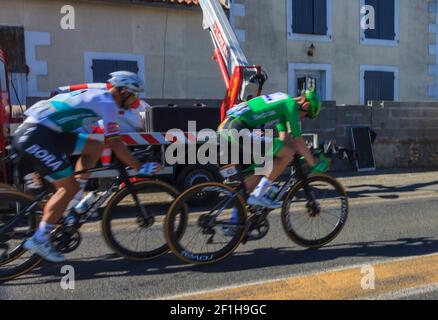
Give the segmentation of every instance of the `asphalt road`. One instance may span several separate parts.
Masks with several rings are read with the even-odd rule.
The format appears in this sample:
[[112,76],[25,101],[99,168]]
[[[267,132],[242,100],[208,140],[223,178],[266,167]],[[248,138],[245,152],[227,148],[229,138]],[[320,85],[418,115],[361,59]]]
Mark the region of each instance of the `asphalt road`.
[[[299,247],[290,241],[283,232],[278,213],[270,216],[271,230],[264,239],[240,246],[234,255],[219,263],[207,266],[190,266],[182,263],[169,253],[156,260],[147,262],[129,262],[117,257],[106,246],[99,232],[90,228],[84,235],[83,243],[77,251],[69,255],[67,263],[75,268],[75,290],[62,290],[60,283],[63,276],[60,265],[45,263],[30,274],[0,285],[0,299],[155,299],[189,297],[202,291],[201,298],[246,298],[242,294],[250,285],[258,285],[259,298],[285,298],[276,294],[280,285],[290,285],[302,281],[305,292],[304,298],[355,299],[371,298],[384,299],[438,299],[437,261],[438,247],[438,187],[435,187],[438,175],[425,173],[422,183],[418,185],[410,180],[422,177],[414,175],[402,183],[402,176],[396,175],[389,180],[377,176],[344,181],[352,195],[349,219],[341,234],[332,243],[318,250],[309,250]],[[375,289],[360,289],[360,268],[364,265],[376,266]],[[333,295],[326,296],[314,288],[306,288],[312,281],[333,288]],[[336,292],[351,292],[351,295],[336,295]],[[230,287],[235,291],[231,296]],[[266,288],[265,280],[270,283]]]

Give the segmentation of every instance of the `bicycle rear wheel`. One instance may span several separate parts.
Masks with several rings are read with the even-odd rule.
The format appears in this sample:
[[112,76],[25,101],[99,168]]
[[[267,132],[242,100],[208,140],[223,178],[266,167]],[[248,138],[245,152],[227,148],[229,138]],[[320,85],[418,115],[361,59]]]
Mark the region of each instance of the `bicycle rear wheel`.
[[[148,180],[132,184],[141,206],[152,216],[148,221],[144,219],[139,208],[138,208],[132,195],[127,188],[122,189],[113,196],[106,207],[102,219],[102,233],[105,240],[109,247],[120,256],[130,260],[148,260],[156,258],[166,253],[169,249],[164,238],[163,229],[163,221],[168,209],[179,193],[176,189],[164,182],[153,180]],[[182,219],[178,229],[180,234],[184,227],[184,220]]]
[[30,196],[13,190],[2,190],[0,196],[0,230],[6,226],[10,226],[9,230],[0,235],[0,281],[4,281],[13,279],[32,270],[34,268],[39,265],[42,260],[39,256],[26,251],[23,247],[23,242],[33,234],[39,222],[38,216],[42,214],[42,209],[37,205],[27,215],[20,214],[27,208],[34,203],[34,199]]
[[[165,236],[168,244],[173,253],[180,259],[185,262],[191,264],[208,264],[220,261],[229,255],[235,250],[242,240],[246,232],[246,226],[247,212],[244,201],[241,195],[230,187],[223,184],[212,182],[196,185],[187,190],[178,197],[172,205],[166,216],[165,223]],[[205,195],[212,200],[201,207],[191,205],[193,199],[201,195]],[[186,227],[181,235],[177,232],[181,217],[185,220]],[[234,206],[237,210],[237,216],[235,221],[230,221],[231,210]]]
[[[283,228],[290,239],[299,245],[305,247],[318,248],[332,241],[340,232],[344,226],[347,220],[349,207],[347,194],[342,185],[335,179],[329,176],[322,174],[309,176],[305,181],[301,180],[291,188],[284,200],[281,215]],[[313,198],[309,199],[304,189],[305,183],[309,186],[309,190]]]

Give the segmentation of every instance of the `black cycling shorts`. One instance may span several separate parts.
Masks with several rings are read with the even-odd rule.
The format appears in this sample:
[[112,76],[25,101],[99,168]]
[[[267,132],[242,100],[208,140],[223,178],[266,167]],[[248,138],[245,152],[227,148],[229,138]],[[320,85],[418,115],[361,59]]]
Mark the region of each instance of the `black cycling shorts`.
[[[242,168],[253,167],[255,160],[254,156],[265,157],[268,151],[267,148],[267,142],[261,130],[256,131],[248,129],[246,125],[237,119],[232,118],[228,118],[219,126],[218,130],[221,136],[229,142],[227,162],[229,163],[240,164]],[[239,159],[236,163],[235,158],[231,157],[232,153],[233,145],[238,146],[239,152]],[[238,137],[233,135],[230,130],[234,130],[239,133]],[[260,144],[258,148],[254,149],[256,143]],[[221,162],[223,165],[222,153],[221,151]],[[272,140],[271,142],[271,148],[272,146]],[[222,139],[221,143],[223,143]]]
[[81,154],[89,134],[77,133],[60,133],[52,130],[40,124],[32,123],[24,123],[18,128],[14,134],[12,144],[15,150],[22,156],[24,160],[29,162],[41,176],[45,178],[49,181],[54,181],[68,177],[73,174],[73,167],[70,161],[70,155]]

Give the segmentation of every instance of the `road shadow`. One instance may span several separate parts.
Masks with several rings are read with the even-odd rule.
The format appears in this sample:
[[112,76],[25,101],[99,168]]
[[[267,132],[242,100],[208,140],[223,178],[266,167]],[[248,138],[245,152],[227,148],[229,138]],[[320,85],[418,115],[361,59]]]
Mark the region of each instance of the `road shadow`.
[[[263,248],[246,251],[240,251],[220,262],[212,265],[196,266],[184,264],[173,255],[169,253],[155,260],[143,262],[135,262],[124,260],[113,254],[87,259],[71,260],[66,263],[74,267],[75,271],[75,277],[76,281],[148,275],[174,274],[180,272],[181,279],[191,276],[183,271],[218,274],[237,271],[253,270],[262,268],[306,264],[329,261],[344,257],[368,257],[373,259],[413,257],[430,254],[438,253],[438,239],[423,237],[416,238],[401,238],[396,240],[363,242],[329,245],[319,249],[302,249],[282,247],[278,248]],[[24,278],[4,283],[1,286],[25,286],[35,284],[59,283],[61,277],[60,270],[62,265],[44,263],[40,268],[35,270]],[[158,285],[166,279],[150,279],[146,281],[148,285]]]
[[[430,182],[424,183],[417,183],[401,186],[388,186],[381,184],[362,184],[349,186],[346,188],[348,196],[352,199],[372,197],[378,197],[384,199],[395,199],[402,198],[401,194],[409,192],[414,192],[426,187],[438,185],[438,180]],[[434,191],[437,193],[437,200],[438,198],[438,189]],[[354,190],[359,188],[365,190]],[[392,193],[394,194],[387,194]]]
[[339,258],[346,257],[369,257],[373,259],[397,258],[421,256],[429,254],[438,253],[438,239],[424,237],[418,238],[401,238],[396,240],[386,241],[359,242],[355,243],[329,245],[319,249],[310,249],[298,250],[285,247],[281,248],[262,248],[251,251],[237,253],[229,258],[227,262],[220,265],[215,265],[205,266],[201,268],[195,266],[196,269],[202,272],[227,272],[256,269],[260,268],[291,265],[298,264],[305,264],[329,261]]
[[392,175],[408,174],[423,173],[438,174],[438,168],[392,168],[390,169],[378,169],[374,171],[368,171],[358,172],[354,170],[348,171],[329,171],[330,175],[331,175],[337,178],[343,178],[356,177],[369,176]]

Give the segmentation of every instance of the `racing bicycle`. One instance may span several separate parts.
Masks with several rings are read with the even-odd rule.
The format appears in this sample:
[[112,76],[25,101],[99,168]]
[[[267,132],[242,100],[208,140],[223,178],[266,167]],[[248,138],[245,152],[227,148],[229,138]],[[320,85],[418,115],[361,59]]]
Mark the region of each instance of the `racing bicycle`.
[[[225,180],[224,183],[208,182],[193,187],[180,194],[170,207],[166,216],[164,229],[167,242],[173,253],[180,259],[186,263],[193,264],[209,264],[220,261],[234,252],[238,246],[248,241],[259,240],[266,236],[270,227],[268,217],[273,210],[258,206],[247,206],[246,201],[249,195],[244,182],[244,172],[239,166],[229,165],[221,168],[221,173]],[[276,182],[276,191],[272,197],[277,201],[282,201],[281,220],[284,230],[290,239],[300,246],[311,248],[319,248],[332,241],[342,230],[347,220],[349,209],[349,204],[347,194],[342,185],[334,178],[325,174],[310,174],[310,170],[304,166],[303,161],[296,155],[290,167],[290,173],[284,183]],[[330,144],[313,151],[314,153],[329,156],[337,155],[340,159],[352,158],[355,152]],[[209,203],[202,207],[191,206],[192,199],[201,195],[208,197]],[[237,209],[237,219],[230,220],[232,207]],[[184,227],[182,234],[180,227],[183,221]]]
[[[168,250],[163,233],[163,224],[164,216],[170,204],[178,196],[178,190],[166,183],[152,179],[131,183],[128,169],[117,159],[111,166],[91,169],[74,173],[97,173],[103,170],[117,170],[119,174],[104,191],[96,195],[95,199],[85,212],[77,216],[73,223],[67,223],[64,217],[51,235],[51,240],[56,249],[63,253],[70,253],[78,248],[82,239],[80,228],[85,223],[104,205],[101,222],[101,228],[103,237],[108,246],[117,254],[127,259],[139,261],[153,259],[165,254]],[[42,260],[38,255],[27,252],[23,247],[23,242],[35,232],[43,213],[43,204],[50,194],[50,185],[45,182],[44,190],[36,196],[18,191],[6,185],[0,188],[0,281],[10,280],[29,272],[40,264]],[[147,150],[141,150],[133,153],[137,158],[147,156]],[[15,161],[19,163],[20,159],[16,156]]]

